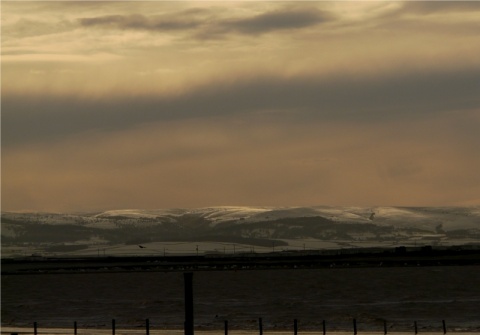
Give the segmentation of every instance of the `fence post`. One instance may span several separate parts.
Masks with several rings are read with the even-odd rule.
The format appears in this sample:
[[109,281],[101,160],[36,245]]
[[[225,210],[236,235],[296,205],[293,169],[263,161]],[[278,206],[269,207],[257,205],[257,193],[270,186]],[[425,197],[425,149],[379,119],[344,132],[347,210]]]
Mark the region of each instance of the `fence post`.
[[354,317],[353,321],[354,335],[358,334],[357,333],[357,327],[356,320]]
[[77,323],[78,322],[74,321],[74,335],[77,335]]
[[115,335],[115,319],[112,319],[112,335]]
[[37,322],[34,322],[34,335],[37,335]]
[[224,323],[224,331],[225,335],[228,335],[228,320],[225,320]]
[[324,319],[322,323],[323,329],[323,335],[326,335],[326,322]]
[[150,333],[150,323],[148,317],[146,320],[146,335],[149,335]]
[[184,273],[185,295],[185,335],[194,335],[194,323],[193,300],[193,273]]
[[444,334],[446,334],[447,333],[445,320],[442,320],[443,330]]
[[263,335],[263,327],[262,318],[259,318],[259,334],[262,335]]
[[294,319],[294,335],[297,335],[298,331],[298,323],[297,319]]
[[414,321],[414,328],[415,334],[419,334],[418,333],[417,321]]

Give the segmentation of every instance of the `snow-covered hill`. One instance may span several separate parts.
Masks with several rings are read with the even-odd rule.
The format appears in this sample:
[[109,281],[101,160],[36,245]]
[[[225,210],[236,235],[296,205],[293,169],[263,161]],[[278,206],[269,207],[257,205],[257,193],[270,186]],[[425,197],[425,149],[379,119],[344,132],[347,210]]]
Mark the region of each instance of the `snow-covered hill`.
[[[236,223],[269,221],[286,218],[303,217],[323,217],[336,222],[353,223],[364,223],[369,222],[406,227],[416,227],[433,228],[443,223],[443,229],[459,229],[478,228],[480,221],[480,207],[348,207],[330,207],[326,206],[304,207],[286,207],[282,208],[268,207],[255,207],[221,206],[192,209],[167,209],[151,210],[133,209],[111,210],[94,215],[95,218],[151,219],[160,220],[164,219],[171,221],[186,215],[198,216],[211,221],[210,227],[223,222],[239,221]],[[72,219],[72,215],[61,215],[63,222],[68,222],[67,216]],[[54,216],[50,216],[50,223],[55,223]],[[12,213],[6,213],[6,215],[17,215]]]
[[[53,251],[76,252],[109,248],[121,248],[155,243],[155,248],[166,249],[166,242],[173,250],[172,243],[219,243],[242,246],[248,249],[277,246],[277,250],[289,250],[300,246],[312,248],[377,246],[480,244],[480,207],[330,207],[324,206],[302,207],[247,207],[223,206],[192,209],[163,209],[153,210],[131,209],[111,210],[100,213],[75,214],[71,213],[2,213],[2,256],[9,255],[14,250],[25,252],[25,246],[30,251],[43,254]],[[220,245],[213,250],[226,249]]]

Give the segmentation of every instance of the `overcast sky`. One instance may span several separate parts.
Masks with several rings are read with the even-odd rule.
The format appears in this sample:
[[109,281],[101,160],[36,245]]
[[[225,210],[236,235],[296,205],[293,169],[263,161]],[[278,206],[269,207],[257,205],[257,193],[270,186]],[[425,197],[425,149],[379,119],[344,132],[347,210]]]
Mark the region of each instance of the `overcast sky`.
[[480,2],[341,2],[95,2],[26,2],[2,1],[2,210],[89,211],[123,208],[143,208],[198,207],[224,205],[293,206],[323,205],[400,206],[480,205]]

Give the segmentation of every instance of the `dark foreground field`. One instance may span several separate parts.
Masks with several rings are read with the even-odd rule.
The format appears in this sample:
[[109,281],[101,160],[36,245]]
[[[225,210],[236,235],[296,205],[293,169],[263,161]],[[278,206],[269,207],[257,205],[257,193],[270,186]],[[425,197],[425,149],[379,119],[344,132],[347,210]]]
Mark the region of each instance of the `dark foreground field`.
[[[444,319],[449,330],[480,331],[480,265],[458,266],[426,266],[341,268],[199,271],[195,271],[193,276],[194,290],[195,325],[197,329],[222,329],[226,319],[232,329],[255,329],[258,325],[258,318],[262,317],[265,331],[291,329],[294,318],[299,320],[299,330],[321,330],[324,319],[329,330],[347,330],[352,328],[352,319],[356,318],[359,330],[382,331],[385,319],[390,331],[404,331],[412,329],[415,320],[420,331],[440,331]],[[160,272],[141,272],[66,273],[2,275],[2,326],[31,326],[35,320],[42,327],[71,327],[74,320],[81,327],[109,328],[114,318],[119,328],[141,328],[148,317],[152,328],[177,329],[184,327],[184,284],[182,271]]]

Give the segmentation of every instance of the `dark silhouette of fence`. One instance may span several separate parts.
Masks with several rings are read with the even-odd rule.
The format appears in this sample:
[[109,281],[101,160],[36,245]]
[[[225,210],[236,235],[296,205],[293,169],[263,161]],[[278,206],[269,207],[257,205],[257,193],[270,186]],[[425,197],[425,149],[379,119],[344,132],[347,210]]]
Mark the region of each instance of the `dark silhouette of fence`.
[[[357,319],[354,318],[352,324],[353,326],[350,330],[353,335],[359,335]],[[293,335],[299,335],[299,327],[300,323],[298,319],[294,319],[292,325],[293,323]],[[263,335],[264,329],[263,318],[258,318],[258,331],[259,335]],[[145,319],[144,328],[145,326],[145,334],[150,335],[151,324],[149,319]],[[116,320],[112,318],[111,323],[111,334],[116,335],[117,325]],[[417,334],[419,333],[419,329],[417,321],[414,321],[411,330],[412,333]],[[33,335],[39,335],[39,330],[38,323],[34,321],[33,326]],[[225,319],[224,324],[224,334],[227,335],[229,334],[229,321]],[[326,320],[322,320],[322,331],[324,335],[328,332]],[[445,320],[441,320],[443,334],[447,334],[447,328]],[[76,321],[73,324],[73,334],[76,335],[78,334],[78,325]],[[387,335],[388,325],[387,321],[384,321],[383,328],[384,334]],[[337,329],[331,331],[331,333],[335,333],[340,331]],[[342,332],[348,332],[348,329],[343,329]],[[364,332],[367,333],[372,332],[371,328],[370,330]],[[12,331],[11,335],[18,335],[18,333],[13,333]],[[189,329],[189,331],[193,331],[193,323],[192,325],[192,329]]]

